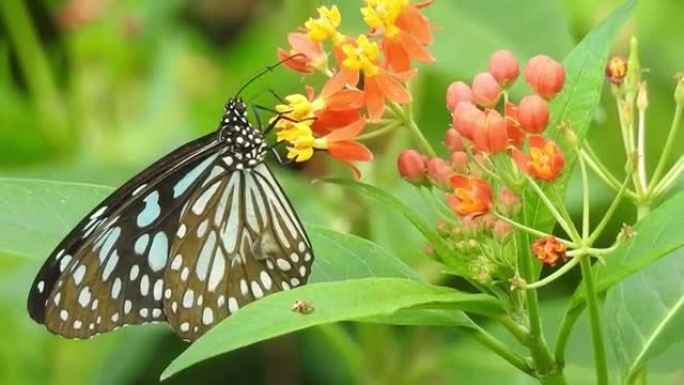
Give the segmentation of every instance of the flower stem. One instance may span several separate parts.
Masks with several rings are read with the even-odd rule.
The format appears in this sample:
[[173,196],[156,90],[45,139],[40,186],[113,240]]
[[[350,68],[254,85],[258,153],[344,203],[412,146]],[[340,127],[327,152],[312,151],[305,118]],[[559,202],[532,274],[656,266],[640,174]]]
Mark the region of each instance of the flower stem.
[[524,175],[530,185],[539,197],[546,207],[563,229],[566,233],[575,242],[579,242],[577,230],[574,228],[574,224],[568,222],[566,219],[558,210],[538,184],[530,177],[528,175]]
[[586,244],[592,245],[601,234],[609,222],[616,210],[620,203],[622,198],[625,193],[630,179],[630,175],[627,175],[619,190],[605,214],[604,216],[589,237]]
[[383,126],[373,131],[357,136],[356,140],[366,140],[381,136],[403,125],[403,122],[394,121]]
[[527,284],[522,288],[527,290],[536,289],[540,288],[549,284],[565,274],[575,266],[576,266],[579,261],[582,257],[576,257],[571,259],[568,263],[566,263],[557,270],[551,274],[542,279],[537,281],[530,284]]
[[564,367],[565,363],[565,353],[568,340],[571,332],[577,320],[584,310],[585,304],[581,304],[574,307],[569,307],[564,314],[560,325],[561,325],[557,334],[555,352],[554,356],[556,362],[560,367]]
[[[587,143],[585,146],[586,150],[584,149],[580,150],[580,154],[585,160],[590,168],[607,184],[615,190],[619,190],[621,185],[618,179],[614,177],[605,165],[601,162]],[[636,200],[636,194],[628,189],[624,192],[631,200]]]
[[431,157],[435,157],[436,153],[417,125],[414,119],[411,104],[408,104],[405,109],[402,108],[393,102],[389,102],[388,107],[401,119],[404,126],[409,129],[414,138],[417,142],[422,151]]
[[641,186],[642,191],[648,191],[648,186],[646,170],[645,140],[645,111],[639,108],[638,113],[638,119],[637,142],[637,169],[638,179]]
[[682,106],[677,104],[675,111],[673,119],[667,139],[663,150],[661,154],[652,178],[652,185],[656,185],[660,180],[661,176],[665,170],[666,164],[672,150],[677,134],[679,130],[682,113]]
[[579,156],[579,160],[581,172],[582,180],[583,199],[582,220],[582,239],[586,240],[589,236],[590,226],[590,206],[589,185],[588,176],[585,162],[581,156]]
[[448,223],[454,225],[459,225],[458,221],[453,218],[445,213],[441,207],[436,203],[436,198],[430,191],[430,187],[420,186],[419,190],[424,200],[438,217]]
[[684,170],[684,156],[680,157],[673,167],[669,170],[657,184],[653,190],[653,192],[650,198],[655,199],[665,192]]
[[498,355],[523,372],[531,376],[535,376],[534,369],[530,366],[525,358],[518,353],[514,351],[508,346],[488,333],[480,327],[474,328],[465,328],[461,329],[467,334],[496,354]]
[[499,219],[504,221],[514,227],[538,237],[553,237],[557,239],[561,243],[568,247],[574,248],[578,246],[571,241],[556,237],[551,234],[535,229],[515,221],[509,218],[497,213],[492,214]]
[[586,299],[589,315],[591,327],[597,385],[608,385],[608,372],[606,360],[606,356],[604,342],[601,328],[600,317],[597,294],[594,285],[593,273],[589,255],[579,257],[582,272],[583,280],[585,287]]

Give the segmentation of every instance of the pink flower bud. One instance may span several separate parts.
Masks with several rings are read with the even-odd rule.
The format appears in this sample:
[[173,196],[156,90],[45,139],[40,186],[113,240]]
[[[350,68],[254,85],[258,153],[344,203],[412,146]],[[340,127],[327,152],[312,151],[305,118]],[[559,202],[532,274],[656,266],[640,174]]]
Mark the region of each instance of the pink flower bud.
[[517,78],[519,74],[519,67],[517,58],[515,57],[513,53],[507,50],[497,50],[490,57],[488,70],[496,80],[503,88],[513,83]]
[[414,184],[418,184],[424,181],[426,173],[426,163],[422,155],[416,151],[411,149],[401,151],[397,159],[397,166],[400,176],[407,181]]
[[524,140],[525,136],[525,131],[521,127],[520,123],[518,120],[518,107],[514,104],[509,102],[505,104],[505,118],[509,140],[509,143],[517,147],[521,146]]
[[457,81],[451,83],[448,87],[446,93],[446,99],[447,107],[449,111],[453,111],[456,106],[462,101],[471,102],[474,100],[472,91],[470,87],[465,83],[461,81]]
[[475,102],[479,105],[486,107],[494,107],[498,101],[502,91],[501,87],[495,78],[488,72],[482,72],[475,76],[472,83],[472,90]]
[[450,180],[451,175],[454,173],[452,169],[443,159],[439,158],[433,158],[427,161],[427,174],[430,180],[438,187],[445,189],[449,189],[451,185]]
[[454,170],[458,172],[465,172],[467,168],[468,164],[468,156],[466,152],[462,151],[456,151],[451,154],[451,163]]
[[508,133],[505,120],[503,118],[496,110],[487,109],[478,123],[476,129],[473,135],[473,141],[476,149],[483,152],[494,153],[504,150],[508,144]]
[[545,98],[550,99],[562,89],[565,78],[565,72],[562,64],[545,55],[538,55],[528,60],[525,72],[525,78],[528,85],[537,93]]
[[460,102],[453,111],[452,116],[452,125],[465,138],[471,139],[477,122],[482,116],[482,112],[473,104],[469,102]]
[[504,241],[508,239],[512,232],[512,228],[510,224],[502,220],[497,220],[494,224],[493,228],[493,232],[495,239],[500,242]]
[[518,107],[518,120],[521,126],[521,128],[530,133],[538,134],[544,131],[548,124],[549,120],[549,110],[548,103],[542,97],[532,94],[534,95],[528,95],[522,98]]
[[501,187],[498,198],[500,205],[500,209],[503,214],[509,216],[514,216],[519,212],[521,205],[520,197],[509,189],[505,187]]
[[464,148],[463,138],[457,130],[453,128],[449,128],[445,134],[444,143],[446,148],[451,152],[456,151],[462,151]]

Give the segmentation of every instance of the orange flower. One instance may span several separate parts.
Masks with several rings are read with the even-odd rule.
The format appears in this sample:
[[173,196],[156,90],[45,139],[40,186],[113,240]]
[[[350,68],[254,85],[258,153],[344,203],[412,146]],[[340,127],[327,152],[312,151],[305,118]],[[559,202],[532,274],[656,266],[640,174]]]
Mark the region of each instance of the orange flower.
[[363,91],[365,104],[370,118],[375,119],[380,118],[384,112],[385,100],[389,99],[402,105],[411,101],[411,96],[402,83],[409,80],[413,73],[408,73],[399,75],[391,73],[379,65],[379,48],[377,43],[369,41],[367,35],[361,35],[354,41],[350,41],[342,45],[343,58],[341,62],[340,71],[327,83],[332,90],[340,90],[347,86],[355,87],[359,82],[361,74],[363,74]]
[[359,161],[369,161],[373,159],[373,154],[367,147],[355,139],[363,129],[365,125],[365,120],[361,119],[344,127],[335,129],[323,137],[318,139],[315,148],[327,151],[329,155],[339,160],[351,168],[356,179],[360,178],[360,171],[354,166],[352,162]]
[[432,62],[436,59],[424,47],[432,42],[432,37],[429,20],[419,12],[419,8],[427,7],[432,1],[425,2],[420,4],[412,4],[407,0],[365,0],[366,6],[361,9],[366,24],[374,31],[379,31],[383,33],[382,45],[389,67],[396,72],[405,72],[410,70],[410,59],[415,59],[422,62]]
[[288,38],[291,48],[289,52],[279,47],[277,53],[279,59],[282,61],[284,66],[296,72],[307,74],[314,71],[325,72],[327,68],[327,59],[321,43],[310,39],[307,34],[301,33],[289,33]]
[[490,185],[484,180],[476,177],[457,174],[451,177],[450,181],[454,189],[454,194],[447,194],[447,198],[448,202],[457,215],[464,217],[471,217],[484,214],[488,212],[492,201],[492,194]]
[[529,138],[529,155],[523,153],[516,148],[513,149],[512,156],[514,160],[520,169],[532,176],[545,181],[551,181],[558,177],[564,168],[565,162],[564,156],[560,149],[553,141],[544,139],[541,135],[531,135]]
[[544,238],[539,239],[532,244],[532,251],[536,258],[538,258],[541,262],[553,267],[559,259],[565,259],[566,255],[566,247],[553,236],[549,236]]

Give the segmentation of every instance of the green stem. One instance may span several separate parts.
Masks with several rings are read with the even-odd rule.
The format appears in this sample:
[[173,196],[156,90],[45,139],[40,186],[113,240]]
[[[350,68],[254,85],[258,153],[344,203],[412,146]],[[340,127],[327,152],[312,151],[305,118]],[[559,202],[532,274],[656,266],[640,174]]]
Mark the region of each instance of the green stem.
[[366,140],[378,137],[390,132],[404,124],[401,122],[394,121],[379,128],[373,131],[357,136],[356,140],[363,141],[361,140]]
[[604,342],[601,327],[600,317],[597,294],[594,285],[593,273],[589,255],[579,257],[582,272],[583,280],[585,287],[586,299],[591,327],[593,348],[594,352],[595,370],[597,382],[598,385],[608,385],[608,372]]
[[532,235],[542,238],[547,237],[553,237],[557,239],[561,243],[568,247],[576,249],[577,245],[571,241],[555,237],[555,236],[549,233],[543,232],[520,223],[513,220],[500,214],[494,213],[492,214],[499,219],[504,221],[516,228],[529,233]]
[[647,371],[645,368],[641,368],[633,374],[632,375],[628,380],[628,384],[633,385],[646,385],[647,383]]
[[525,174],[525,178],[527,179],[528,183],[533,189],[539,197],[546,207],[563,229],[566,233],[574,242],[578,243],[579,239],[578,234],[572,222],[568,222],[551,201],[549,198],[541,188],[532,178]]
[[[615,190],[618,191],[621,185],[619,180],[613,176],[611,172],[607,168],[596,156],[587,143],[585,146],[587,150],[580,150],[580,154],[585,160],[590,168],[607,184]],[[633,191],[626,189],[624,194],[635,201],[637,197]]]
[[523,372],[531,376],[535,376],[534,370],[528,363],[523,356],[513,350],[507,345],[500,341],[490,334],[478,327],[476,328],[466,328],[460,329],[465,333],[514,366]]
[[646,168],[645,141],[645,110],[641,109],[638,109],[638,119],[637,142],[637,170],[638,178],[642,191],[648,191],[648,186]]
[[590,226],[590,205],[589,186],[588,175],[585,162],[580,155],[579,160],[581,172],[582,180],[583,199],[582,222],[582,239],[586,240],[589,236]]
[[529,343],[529,335],[527,331],[517,323],[508,316],[497,317],[497,321],[508,330],[510,334],[514,336],[520,343],[527,346]]
[[672,167],[662,178],[653,189],[653,191],[649,198],[655,200],[669,188],[684,170],[684,156],[679,158],[675,164]]
[[537,289],[547,285],[551,283],[568,272],[570,270],[579,262],[580,258],[576,257],[571,259],[568,263],[566,263],[554,272],[542,279],[537,281],[530,284],[527,284],[522,288],[528,290]]
[[652,178],[652,186],[658,184],[661,176],[665,170],[666,165],[674,144],[677,134],[679,130],[682,113],[682,108],[681,104],[676,106],[674,116],[667,139],[663,150],[661,154]]
[[618,207],[625,192],[630,179],[630,175],[627,175],[619,190],[605,214],[599,223],[589,237],[586,243],[592,245],[601,234],[609,222]]
[[403,121],[403,125],[408,128],[421,149],[425,153],[430,157],[435,157],[436,153],[417,125],[414,119],[411,104],[408,104],[405,110],[393,102],[389,102],[388,107]]
[[584,310],[585,304],[583,303],[574,307],[569,307],[564,314],[560,325],[561,325],[557,334],[555,352],[554,356],[556,362],[560,367],[564,367],[565,363],[565,355],[567,343],[571,332],[577,320]]

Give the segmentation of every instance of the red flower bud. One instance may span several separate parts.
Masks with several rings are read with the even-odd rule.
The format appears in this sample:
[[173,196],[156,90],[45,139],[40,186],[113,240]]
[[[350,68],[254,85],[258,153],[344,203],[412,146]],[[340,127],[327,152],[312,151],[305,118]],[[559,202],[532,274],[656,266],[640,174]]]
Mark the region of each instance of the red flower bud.
[[627,62],[624,58],[617,56],[610,58],[607,64],[605,70],[605,74],[611,83],[617,85],[621,85],[627,73]]
[[561,173],[565,164],[565,159],[562,152],[555,142],[545,139],[539,135],[531,135],[529,138],[529,155],[523,153],[516,148],[513,149],[512,154],[513,159],[521,170],[536,178],[546,181],[551,181],[557,178]]
[[451,83],[448,87],[446,93],[446,101],[447,107],[449,111],[453,111],[456,106],[462,101],[471,102],[474,100],[472,91],[470,87],[465,83],[461,81],[457,81]]
[[517,147],[521,146],[524,140],[526,132],[522,129],[520,123],[518,120],[518,107],[514,104],[509,102],[505,104],[505,118],[509,141],[513,145]]
[[497,111],[489,109],[484,112],[483,117],[479,120],[474,133],[473,134],[473,139],[476,150],[491,153],[495,153],[504,150],[508,144],[508,134],[505,120],[501,116]]
[[472,139],[477,121],[481,118],[483,113],[473,104],[469,102],[460,102],[453,111],[452,116],[452,125],[464,138]]
[[561,90],[563,86],[565,78],[565,72],[562,64],[545,55],[538,55],[528,60],[525,72],[525,78],[528,85],[538,94],[548,99],[551,98]]
[[566,255],[566,248],[559,240],[552,236],[548,236],[535,241],[532,246],[532,253],[543,263],[553,267],[559,259],[565,259]]
[[519,211],[521,204],[520,197],[515,193],[505,187],[502,187],[499,192],[499,197],[500,209],[502,213],[510,217],[516,215]]
[[467,153],[463,151],[456,151],[451,154],[451,162],[453,167],[455,171],[463,172],[467,169],[469,159]]
[[490,211],[491,199],[491,186],[484,180],[476,177],[457,174],[449,179],[454,188],[454,194],[447,194],[447,200],[456,214],[462,217],[472,217],[484,214]]
[[449,128],[445,134],[444,143],[446,148],[451,152],[456,151],[462,151],[464,148],[463,138],[457,130],[453,128]]
[[472,85],[472,90],[475,102],[479,105],[486,107],[494,107],[498,101],[502,91],[501,87],[494,77],[488,72],[484,72],[476,75],[473,80]]
[[416,184],[423,182],[426,174],[426,163],[422,155],[415,150],[409,149],[410,150],[405,150],[400,153],[397,159],[397,167],[401,177],[411,183]]
[[548,103],[544,99],[537,95],[527,95],[521,99],[518,109],[518,120],[521,126],[521,128],[530,133],[538,134],[544,131],[548,124],[549,120],[549,110]]
[[492,54],[489,60],[489,65],[488,70],[501,86],[505,87],[513,83],[517,78],[519,74],[519,67],[517,58],[515,57],[513,53],[507,50],[498,50]]
[[500,242],[505,241],[509,237],[512,232],[512,227],[509,223],[502,220],[497,220],[493,227],[493,233],[496,240]]
[[452,169],[443,159],[439,158],[433,158],[427,161],[427,174],[430,180],[438,187],[445,189],[450,186],[450,178],[453,173]]

